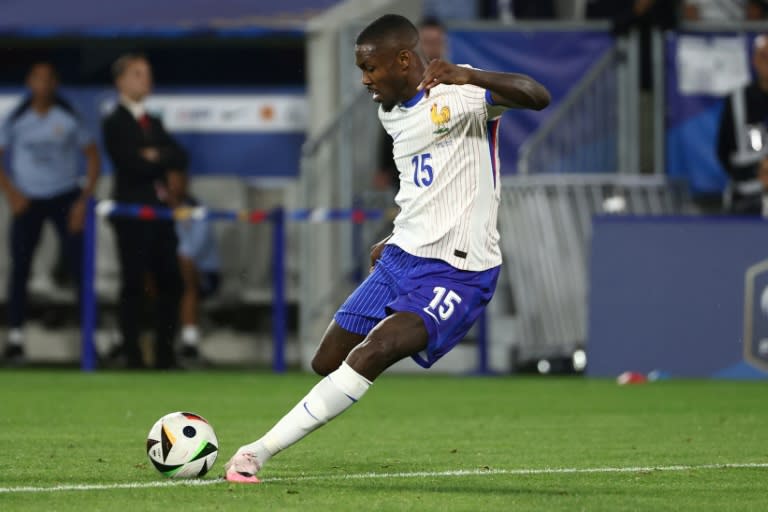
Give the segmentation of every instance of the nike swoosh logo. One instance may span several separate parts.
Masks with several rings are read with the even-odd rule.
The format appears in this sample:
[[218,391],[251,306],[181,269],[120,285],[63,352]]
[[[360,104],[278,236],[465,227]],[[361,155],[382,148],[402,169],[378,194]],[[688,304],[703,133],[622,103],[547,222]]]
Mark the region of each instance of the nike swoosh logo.
[[436,323],[439,323],[439,321],[437,317],[427,308],[423,308],[424,312],[426,313],[435,320]]

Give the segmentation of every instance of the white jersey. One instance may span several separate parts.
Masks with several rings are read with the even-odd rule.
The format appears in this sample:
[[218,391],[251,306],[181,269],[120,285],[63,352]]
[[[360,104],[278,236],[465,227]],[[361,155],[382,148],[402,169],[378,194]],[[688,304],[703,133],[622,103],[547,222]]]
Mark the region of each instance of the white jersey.
[[394,232],[388,242],[415,256],[440,259],[461,270],[480,271],[501,265],[497,219],[500,191],[498,144],[499,118],[505,107],[491,105],[490,93],[478,86],[441,84],[431,89],[428,97],[422,93],[387,112],[379,107],[379,117],[384,128],[393,139],[393,155],[400,177],[400,190],[395,199],[400,211],[394,221]]

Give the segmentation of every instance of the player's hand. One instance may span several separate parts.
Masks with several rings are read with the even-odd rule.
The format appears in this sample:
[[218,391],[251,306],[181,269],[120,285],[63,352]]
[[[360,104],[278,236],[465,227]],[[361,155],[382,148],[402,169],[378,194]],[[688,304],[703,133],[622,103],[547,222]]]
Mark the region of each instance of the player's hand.
[[81,197],[73,204],[69,212],[68,219],[68,228],[71,233],[78,233],[82,232],[84,228],[87,206],[87,200]]
[[30,200],[23,194],[17,190],[12,190],[8,195],[8,199],[11,211],[14,216],[20,215],[26,211],[29,206]]
[[391,235],[383,240],[375,244],[371,247],[370,258],[371,265],[369,271],[372,272],[377,261],[379,260],[388,240],[391,236]]
[[140,150],[140,153],[143,158],[151,162],[156,162],[159,160],[160,154],[158,149],[154,147],[147,147]]
[[430,89],[440,84],[453,85],[464,85],[468,83],[471,77],[472,70],[469,68],[458,66],[435,58],[428,66],[424,73],[422,81],[417,88],[419,90],[424,90],[428,96]]

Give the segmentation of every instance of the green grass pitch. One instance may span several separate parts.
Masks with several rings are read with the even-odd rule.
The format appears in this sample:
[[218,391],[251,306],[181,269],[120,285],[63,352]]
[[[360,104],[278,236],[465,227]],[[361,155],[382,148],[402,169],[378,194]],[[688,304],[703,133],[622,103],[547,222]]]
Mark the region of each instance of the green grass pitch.
[[[384,375],[354,408],[272,460],[262,472],[265,483],[255,486],[232,485],[217,480],[228,457],[240,445],[261,435],[318,380],[312,375],[214,372],[154,374],[128,373],[82,374],[72,371],[0,371],[0,511],[236,510],[363,511],[618,510],[768,510],[768,404],[766,383],[673,380],[623,388],[608,380],[501,377],[495,378]],[[176,409],[200,413],[213,423],[220,441],[219,460],[201,485],[177,485],[161,476],[147,461],[144,446],[146,433],[157,418]]]

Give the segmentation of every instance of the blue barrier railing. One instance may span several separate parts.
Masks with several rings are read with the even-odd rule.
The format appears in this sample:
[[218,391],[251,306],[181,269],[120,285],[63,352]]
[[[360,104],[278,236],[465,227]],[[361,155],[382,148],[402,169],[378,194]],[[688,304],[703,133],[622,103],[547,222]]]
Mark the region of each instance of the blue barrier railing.
[[[142,205],[117,203],[110,200],[90,201],[85,224],[83,270],[81,298],[82,342],[81,365],[82,371],[94,371],[97,366],[97,355],[95,345],[95,334],[98,305],[95,289],[97,230],[97,217],[127,217],[147,221],[196,219],[209,221],[244,222],[255,224],[270,222],[272,227],[272,249],[271,260],[273,298],[272,303],[273,371],[280,374],[286,370],[285,349],[287,330],[285,268],[285,230],[287,222],[303,222],[316,223],[349,221],[353,223],[353,237],[357,252],[362,241],[361,226],[365,221],[382,219],[386,213],[382,210],[361,208],[331,209],[318,208],[312,209],[231,210],[200,207],[175,209]],[[478,334],[478,373],[488,374],[487,348],[485,323],[483,318]],[[362,272],[357,272],[354,277],[362,280]]]
[[97,306],[95,291],[96,234],[95,200],[91,199],[88,204],[87,214],[85,220],[83,242],[82,280],[80,293],[81,301],[81,370],[86,371],[93,371],[96,367],[95,330]]

